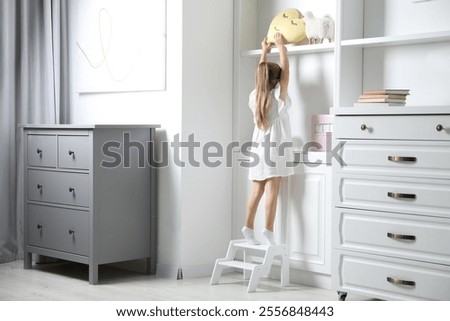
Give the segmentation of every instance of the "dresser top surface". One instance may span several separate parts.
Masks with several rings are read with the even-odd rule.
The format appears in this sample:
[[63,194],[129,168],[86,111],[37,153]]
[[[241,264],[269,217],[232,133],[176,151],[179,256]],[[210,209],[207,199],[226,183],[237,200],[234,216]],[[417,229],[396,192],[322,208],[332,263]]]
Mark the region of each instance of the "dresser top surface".
[[388,107],[369,106],[365,107],[348,107],[330,108],[330,113],[337,116],[342,115],[450,115],[450,106],[392,106]]

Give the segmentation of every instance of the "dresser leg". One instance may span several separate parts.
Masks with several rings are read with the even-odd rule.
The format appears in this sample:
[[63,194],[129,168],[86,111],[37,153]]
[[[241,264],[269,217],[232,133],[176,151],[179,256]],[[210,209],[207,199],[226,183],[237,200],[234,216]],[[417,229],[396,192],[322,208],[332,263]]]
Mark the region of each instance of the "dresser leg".
[[32,253],[30,252],[26,252],[24,256],[24,269],[31,269],[32,267]]
[[98,284],[98,265],[94,264],[90,264],[89,267],[89,284],[94,285]]

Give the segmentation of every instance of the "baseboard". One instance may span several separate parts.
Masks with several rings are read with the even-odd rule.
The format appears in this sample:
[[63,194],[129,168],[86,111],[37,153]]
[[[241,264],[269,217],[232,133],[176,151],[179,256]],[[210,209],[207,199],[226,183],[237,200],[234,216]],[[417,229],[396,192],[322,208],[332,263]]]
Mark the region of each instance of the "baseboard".
[[111,266],[125,270],[144,274],[147,273],[148,269],[148,260],[146,259],[139,259],[137,260],[126,261],[122,262],[112,263]]
[[161,264],[157,264],[156,271],[156,277],[159,278],[166,278],[175,279],[177,278],[178,268],[179,267]]
[[[331,275],[323,274],[315,272],[305,271],[307,270],[292,269],[291,267],[290,272],[290,283],[295,283],[318,288],[327,289],[332,289],[331,279]],[[270,278],[280,279],[280,266],[273,266],[270,273]]]
[[203,265],[182,267],[165,265],[161,264],[157,264],[156,272],[156,276],[162,278],[170,278],[177,279],[178,276],[180,276],[180,268],[181,270],[183,280],[187,278],[206,277],[210,277],[214,268],[214,264],[209,264]]

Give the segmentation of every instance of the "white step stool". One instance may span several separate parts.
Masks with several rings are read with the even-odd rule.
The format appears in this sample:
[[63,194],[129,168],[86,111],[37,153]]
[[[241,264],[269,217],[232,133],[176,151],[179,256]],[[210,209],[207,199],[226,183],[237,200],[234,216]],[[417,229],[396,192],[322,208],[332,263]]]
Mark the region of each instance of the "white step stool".
[[[210,282],[211,285],[218,284],[223,269],[231,267],[244,270],[244,277],[247,278],[247,274],[246,271],[251,271],[247,292],[255,292],[259,279],[261,276],[269,273],[273,262],[273,259],[278,256],[281,258],[281,286],[285,286],[289,285],[289,249],[287,244],[273,245],[251,245],[244,239],[240,240],[232,240],[229,245],[226,257],[217,259]],[[264,257],[262,264],[250,262],[248,259],[252,256]],[[244,262],[235,260],[236,255],[239,250],[244,250]]]

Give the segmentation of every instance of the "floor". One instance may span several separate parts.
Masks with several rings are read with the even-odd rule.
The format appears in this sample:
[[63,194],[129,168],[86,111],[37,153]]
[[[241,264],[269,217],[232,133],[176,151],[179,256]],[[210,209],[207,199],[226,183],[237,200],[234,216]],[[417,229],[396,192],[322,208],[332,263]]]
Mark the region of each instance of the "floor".
[[[88,270],[87,265],[67,262],[34,265],[32,270],[23,270],[23,260],[8,263],[0,264],[0,301],[16,300],[21,301],[30,300],[37,301],[41,300],[50,301],[83,301],[87,300],[98,301],[139,301],[143,300],[184,301],[236,301],[248,300],[255,301],[337,301],[337,296],[335,291],[310,287],[296,284],[281,288],[278,280],[270,279],[261,279],[255,293],[246,293],[247,281],[244,281],[241,273],[229,273],[222,276],[219,285],[209,286],[209,277],[187,279],[181,280],[162,278],[125,270],[110,266],[100,266],[99,275],[99,285],[93,286],[88,284]],[[358,301],[369,299],[361,296],[349,295],[346,299]]]

